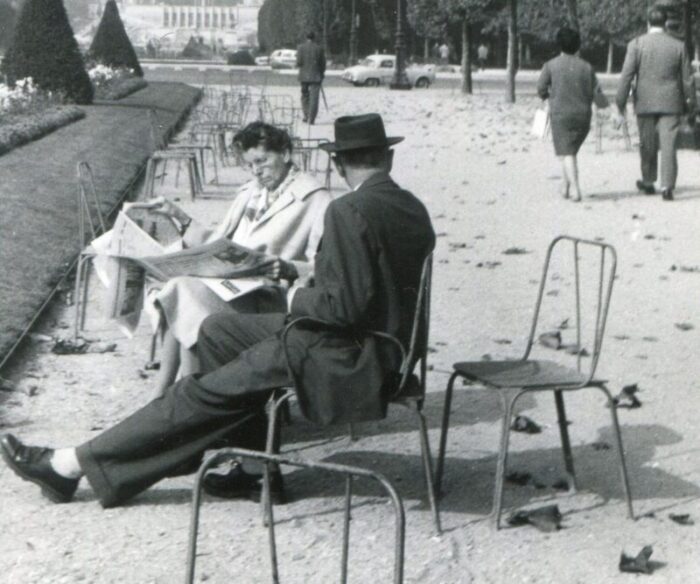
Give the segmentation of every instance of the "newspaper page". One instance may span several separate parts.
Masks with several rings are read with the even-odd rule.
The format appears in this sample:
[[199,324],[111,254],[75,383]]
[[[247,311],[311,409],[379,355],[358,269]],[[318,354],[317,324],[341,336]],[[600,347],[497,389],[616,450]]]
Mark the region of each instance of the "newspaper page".
[[188,276],[204,278],[244,278],[254,276],[262,277],[267,268],[273,263],[274,258],[239,245],[225,238],[221,238],[212,242],[173,253],[169,253],[144,257],[140,255],[128,253],[123,254],[146,270],[149,274],[158,279],[164,281],[180,276]]

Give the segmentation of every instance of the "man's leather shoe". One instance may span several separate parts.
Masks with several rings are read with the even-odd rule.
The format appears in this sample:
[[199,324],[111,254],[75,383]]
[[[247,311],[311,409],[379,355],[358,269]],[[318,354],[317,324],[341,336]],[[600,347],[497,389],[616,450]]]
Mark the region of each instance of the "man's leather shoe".
[[[252,501],[259,502],[262,494],[263,475],[247,473],[241,469],[240,465],[236,465],[226,473],[222,474],[213,472],[206,475],[203,481],[203,488],[206,493],[218,497],[232,499],[247,499]],[[282,474],[278,471],[271,471],[270,476],[270,483],[271,499],[274,504],[286,504],[286,499]]]
[[672,189],[668,188],[665,188],[661,190],[663,200],[668,201],[672,201],[674,200],[673,193]]
[[23,479],[38,485],[45,496],[55,503],[65,503],[71,500],[77,488],[80,479],[65,478],[53,470],[50,462],[53,454],[53,450],[46,448],[27,446],[11,434],[6,434],[0,441],[0,451],[4,460],[13,471]]
[[637,180],[636,183],[637,189],[647,195],[654,195],[656,191],[655,190],[654,186],[646,183],[641,180]]

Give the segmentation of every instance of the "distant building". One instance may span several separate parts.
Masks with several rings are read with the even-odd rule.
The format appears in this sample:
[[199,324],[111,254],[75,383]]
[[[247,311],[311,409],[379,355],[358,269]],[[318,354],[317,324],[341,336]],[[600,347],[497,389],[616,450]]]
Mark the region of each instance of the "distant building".
[[[146,46],[149,41],[163,48],[181,49],[192,36],[201,37],[205,43],[213,47],[231,49],[241,46],[257,46],[257,18],[263,0],[117,0],[118,7],[127,32],[133,44],[137,46]],[[90,4],[91,13],[98,23],[104,2],[99,0]]]

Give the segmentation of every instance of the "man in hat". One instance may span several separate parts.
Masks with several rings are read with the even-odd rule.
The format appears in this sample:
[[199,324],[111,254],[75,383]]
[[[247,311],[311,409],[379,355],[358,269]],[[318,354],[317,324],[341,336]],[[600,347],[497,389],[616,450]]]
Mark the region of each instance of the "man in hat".
[[298,76],[301,87],[301,100],[303,115],[303,121],[314,125],[319,107],[319,97],[325,73],[326,61],[324,50],[315,40],[315,32],[309,32],[305,42],[299,45],[297,49],[297,65],[299,72]]
[[[396,347],[364,332],[372,329],[389,333],[408,345],[422,264],[434,247],[435,235],[425,207],[414,195],[398,186],[389,176],[394,156],[390,147],[403,139],[398,137],[387,137],[379,114],[341,117],[335,121],[335,142],[325,145],[351,191],[330,203],[326,212],[323,238],[315,262],[315,284],[290,289],[287,314],[246,314],[226,313],[210,316],[201,327],[198,344],[203,373],[181,379],[160,396],[118,424],[76,448],[52,449],[27,446],[9,433],[0,440],[1,455],[16,474],[40,486],[44,494],[55,503],[71,501],[81,477],[85,475],[104,508],[118,505],[165,477],[181,472],[200,459],[204,451],[225,439],[238,446],[263,449],[265,436],[264,406],[274,388],[291,385],[293,374],[302,413],[308,418],[322,424],[375,420],[385,417],[391,385],[402,359]],[[243,472],[238,465],[227,475],[209,475],[204,486],[210,493],[230,497],[259,498],[261,477]],[[298,317],[312,317],[328,322],[329,326],[292,329],[283,348],[279,334],[285,323]]]

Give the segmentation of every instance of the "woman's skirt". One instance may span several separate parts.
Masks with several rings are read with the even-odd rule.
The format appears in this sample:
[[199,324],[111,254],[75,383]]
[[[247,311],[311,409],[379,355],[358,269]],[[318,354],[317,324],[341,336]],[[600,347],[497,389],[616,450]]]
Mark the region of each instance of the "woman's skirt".
[[559,115],[553,114],[551,117],[551,130],[553,139],[555,154],[559,156],[576,155],[588,134],[590,129],[591,121],[591,114],[573,114]]
[[174,337],[185,347],[190,348],[196,344],[199,330],[205,318],[218,312],[233,311],[241,313],[259,313],[286,312],[286,289],[276,286],[266,286],[252,291],[229,302],[223,300],[205,284],[195,277],[178,277],[170,280],[150,298],[154,300],[162,318],[164,317]]

